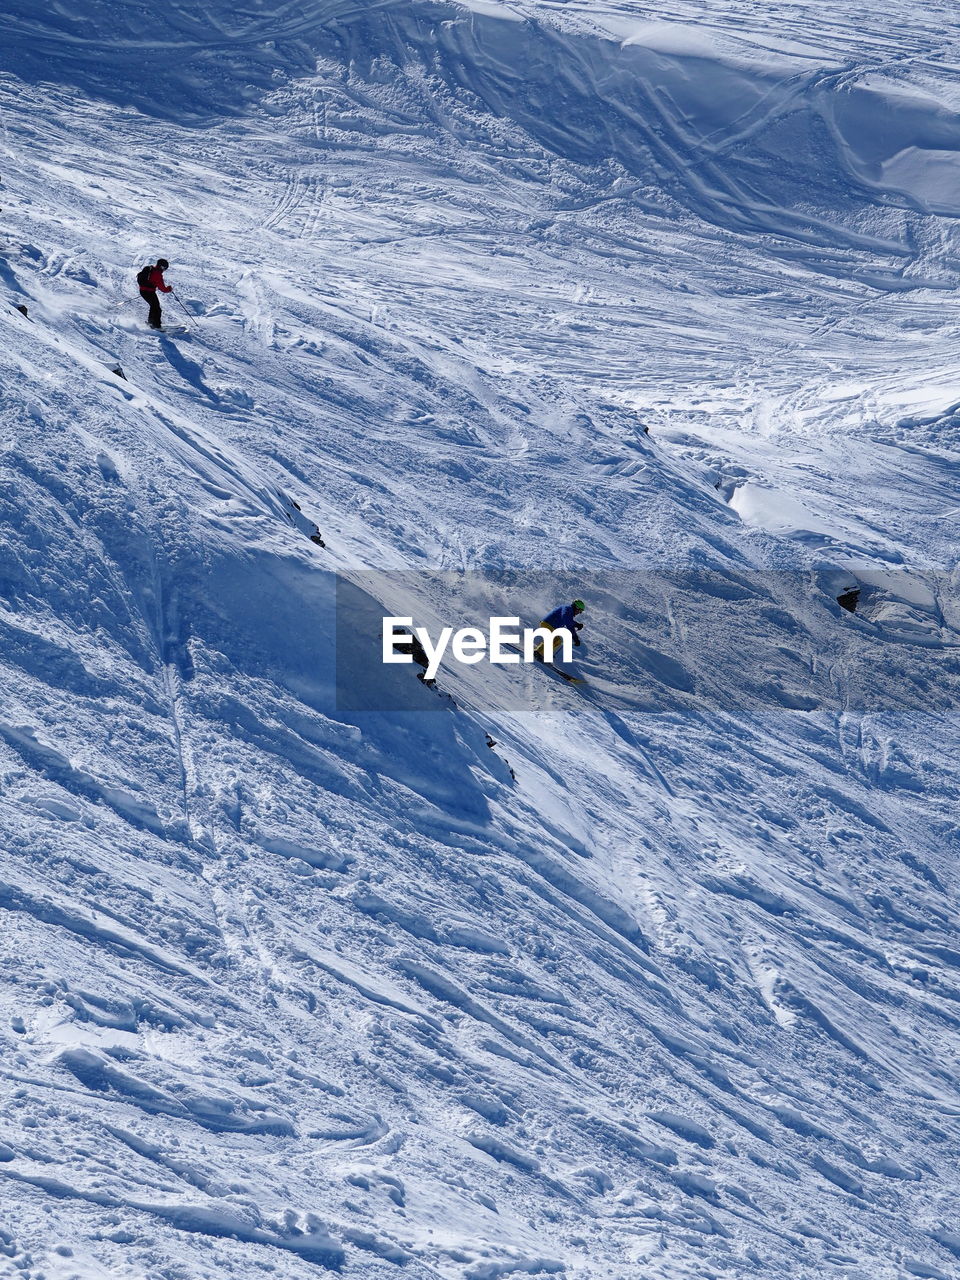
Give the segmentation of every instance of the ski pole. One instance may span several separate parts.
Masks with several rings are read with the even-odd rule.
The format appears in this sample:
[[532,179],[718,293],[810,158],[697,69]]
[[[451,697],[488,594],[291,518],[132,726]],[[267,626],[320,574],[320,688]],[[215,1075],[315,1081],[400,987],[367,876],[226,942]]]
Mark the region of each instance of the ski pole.
[[199,325],[193,316],[187,309],[181,301],[175,290],[171,289],[171,293],[176,300],[183,311],[194,326],[199,328]]

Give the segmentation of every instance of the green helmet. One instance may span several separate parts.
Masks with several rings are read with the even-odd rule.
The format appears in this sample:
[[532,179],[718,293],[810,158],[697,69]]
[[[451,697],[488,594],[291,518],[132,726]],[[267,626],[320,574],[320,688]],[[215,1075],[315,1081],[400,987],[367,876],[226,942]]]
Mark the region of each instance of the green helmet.
[[579,599],[575,599],[572,603],[572,606],[575,611],[585,611],[585,605],[583,601]]

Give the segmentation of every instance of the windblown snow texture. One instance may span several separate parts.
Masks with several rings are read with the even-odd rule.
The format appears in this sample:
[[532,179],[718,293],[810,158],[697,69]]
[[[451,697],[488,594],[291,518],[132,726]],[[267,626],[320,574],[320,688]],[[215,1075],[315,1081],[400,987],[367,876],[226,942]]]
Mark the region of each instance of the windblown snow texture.
[[[949,11],[899,0],[860,7],[677,2],[655,22],[633,0],[400,3],[75,0],[69,7],[7,0],[0,56],[0,412],[2,1117],[0,1257],[23,1280],[300,1280],[335,1272],[360,1280],[541,1278],[895,1280],[958,1275],[958,698],[958,109],[955,31]],[[422,571],[556,574],[587,600],[580,689],[544,678],[529,693],[444,666],[440,697],[399,666],[374,675],[336,635],[337,576],[348,629],[407,599],[426,618],[440,599],[408,583]],[[133,277],[159,253],[194,325],[164,298],[176,335],[149,333]],[[338,710],[337,679],[382,682],[383,711]],[[560,601],[530,599],[530,622]],[[836,598],[859,588],[855,614]]]

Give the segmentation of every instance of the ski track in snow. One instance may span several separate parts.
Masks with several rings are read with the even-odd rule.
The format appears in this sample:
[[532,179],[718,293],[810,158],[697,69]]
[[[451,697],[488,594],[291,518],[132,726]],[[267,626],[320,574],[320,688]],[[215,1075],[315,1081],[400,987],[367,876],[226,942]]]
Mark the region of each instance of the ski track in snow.
[[[89,0],[62,11],[10,0],[0,61],[0,511],[0,805],[2,1265],[28,1280],[353,1276],[477,1280],[524,1276],[881,1280],[958,1275],[958,795],[957,433],[956,24],[949,10],[889,3],[825,15],[820,5],[672,4],[653,23],[631,2],[308,3],[129,7]],[[369,685],[360,633],[370,610],[412,599],[419,617],[441,618],[456,574],[518,570],[549,591],[548,570],[589,601],[579,689],[534,675],[522,699],[512,673],[440,670],[445,701],[397,667],[377,687],[407,711],[338,711],[334,665],[335,576],[358,637],[340,667]],[[149,334],[132,279],[159,252],[193,321],[164,301],[179,334]],[[856,585],[861,603],[847,615],[835,596]]]

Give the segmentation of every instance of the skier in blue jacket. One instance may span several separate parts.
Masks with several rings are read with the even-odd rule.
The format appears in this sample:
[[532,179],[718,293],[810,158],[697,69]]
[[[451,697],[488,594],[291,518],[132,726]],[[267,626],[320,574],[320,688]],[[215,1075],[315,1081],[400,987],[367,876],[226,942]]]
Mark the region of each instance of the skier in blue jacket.
[[[584,611],[585,607],[583,600],[577,599],[571,603],[558,606],[541,621],[539,627],[554,631],[566,630],[570,632],[575,646],[579,647],[581,643],[578,633],[584,625],[576,621],[577,616]],[[551,654],[555,653],[563,638],[556,634],[551,641]],[[538,642],[534,650],[537,660],[543,661],[543,646]]]

